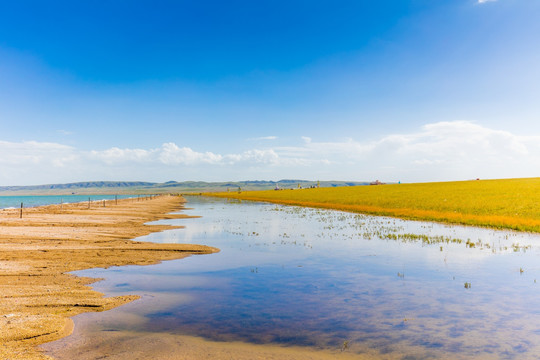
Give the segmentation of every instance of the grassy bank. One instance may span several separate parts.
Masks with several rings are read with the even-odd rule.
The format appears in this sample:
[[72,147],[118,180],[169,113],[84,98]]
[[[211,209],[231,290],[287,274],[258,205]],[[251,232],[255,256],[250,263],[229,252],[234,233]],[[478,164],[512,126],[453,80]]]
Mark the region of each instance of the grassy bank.
[[364,186],[273,191],[261,191],[214,193],[206,194],[213,196],[248,200],[265,201],[283,204],[328,208],[377,215],[392,216],[402,218],[511,229],[523,231],[540,232],[540,178],[527,178],[521,179],[489,180],[452,182],[403,184],[372,186]]

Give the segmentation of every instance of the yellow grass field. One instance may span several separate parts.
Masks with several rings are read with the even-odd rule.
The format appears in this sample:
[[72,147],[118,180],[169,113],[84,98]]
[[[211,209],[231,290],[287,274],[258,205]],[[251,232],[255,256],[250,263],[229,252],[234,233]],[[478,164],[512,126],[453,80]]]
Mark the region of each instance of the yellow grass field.
[[284,204],[335,209],[377,215],[392,216],[402,218],[511,229],[522,231],[540,232],[540,178],[522,178],[524,179],[484,180],[450,182],[402,184],[290,190],[282,190],[212,193],[205,195],[246,200],[264,201]]

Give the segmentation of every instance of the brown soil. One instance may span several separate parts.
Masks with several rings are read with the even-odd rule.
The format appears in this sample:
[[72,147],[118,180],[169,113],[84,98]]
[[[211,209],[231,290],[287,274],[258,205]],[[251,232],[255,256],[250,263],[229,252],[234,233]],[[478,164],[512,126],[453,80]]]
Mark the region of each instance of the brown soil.
[[183,208],[184,199],[178,196],[162,196],[152,199],[127,199],[103,202],[57,205],[25,209],[21,219],[19,209],[0,210],[0,359],[51,359],[38,350],[37,345],[58,339],[71,333],[74,325],[69,317],[85,312],[103,311],[135,300],[138,296],[124,296],[108,298],[88,287],[97,279],[77,277],[66,272],[91,268],[117,266],[132,264],[143,265],[156,263],[163,260],[178,259],[194,254],[209,254],[219,250],[211,247],[187,244],[159,244],[140,242],[129,240],[154,232],[174,228],[166,225],[144,225],[148,222],[160,219],[182,218],[188,216],[169,213]]

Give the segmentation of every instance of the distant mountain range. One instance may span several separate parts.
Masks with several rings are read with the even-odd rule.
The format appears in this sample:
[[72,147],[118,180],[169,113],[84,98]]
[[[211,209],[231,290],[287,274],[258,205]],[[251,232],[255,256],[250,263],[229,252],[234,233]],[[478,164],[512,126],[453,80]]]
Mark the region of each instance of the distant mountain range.
[[172,193],[192,193],[234,190],[265,190],[278,188],[282,189],[305,188],[314,186],[327,187],[369,185],[369,182],[342,181],[329,181],[287,180],[271,181],[257,180],[255,181],[219,182],[187,181],[182,182],[172,181],[161,183],[133,181],[135,182],[123,181],[97,181],[60,184],[37,185],[29,186],[0,186],[0,195],[42,195],[65,194],[127,194]]

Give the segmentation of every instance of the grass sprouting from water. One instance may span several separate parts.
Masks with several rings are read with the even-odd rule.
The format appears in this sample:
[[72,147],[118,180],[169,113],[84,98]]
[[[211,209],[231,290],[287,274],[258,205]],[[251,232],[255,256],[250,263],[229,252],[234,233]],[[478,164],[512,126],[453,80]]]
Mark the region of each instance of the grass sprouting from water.
[[490,180],[432,183],[400,184],[377,186],[363,186],[273,191],[257,191],[221,193],[212,193],[207,195],[245,200],[265,201],[285,204],[334,209],[376,215],[390,216],[408,219],[423,220],[510,229],[522,231],[540,232],[540,178]]

